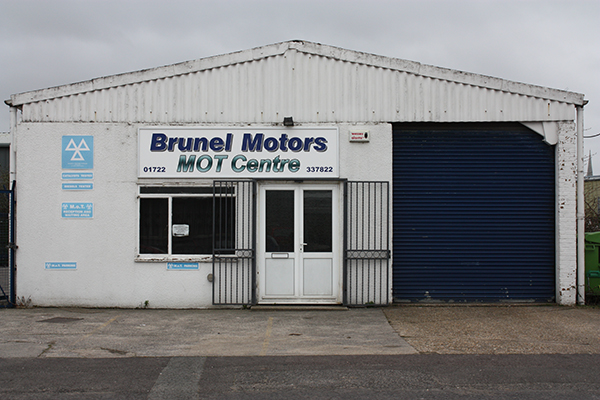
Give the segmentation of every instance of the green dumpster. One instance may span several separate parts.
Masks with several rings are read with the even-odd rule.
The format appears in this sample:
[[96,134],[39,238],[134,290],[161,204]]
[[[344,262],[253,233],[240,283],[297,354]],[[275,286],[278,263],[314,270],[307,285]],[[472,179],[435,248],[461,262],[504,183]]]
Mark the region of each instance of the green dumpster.
[[586,294],[595,295],[600,295],[600,232],[591,232],[585,234],[585,260],[586,290]]

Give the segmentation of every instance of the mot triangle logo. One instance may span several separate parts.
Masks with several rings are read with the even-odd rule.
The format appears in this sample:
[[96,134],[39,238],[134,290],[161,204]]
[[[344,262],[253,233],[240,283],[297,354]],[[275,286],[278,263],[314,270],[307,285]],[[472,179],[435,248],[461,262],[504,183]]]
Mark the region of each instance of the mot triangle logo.
[[62,165],[63,169],[93,169],[94,149],[93,136],[89,135],[84,136],[62,136]]
[[85,159],[82,154],[81,152],[84,151],[90,151],[90,149],[87,144],[84,138],[83,140],[83,137],[78,145],[76,145],[74,139],[71,139],[65,149],[67,151],[74,151],[74,152],[70,160],[73,161],[85,161]]

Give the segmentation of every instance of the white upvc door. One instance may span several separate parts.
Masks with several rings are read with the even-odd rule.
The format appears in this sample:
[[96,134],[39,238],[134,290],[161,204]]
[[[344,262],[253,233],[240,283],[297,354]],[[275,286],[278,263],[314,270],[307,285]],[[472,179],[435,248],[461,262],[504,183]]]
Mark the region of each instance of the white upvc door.
[[291,304],[305,303],[328,304],[340,303],[340,245],[339,186],[330,184],[274,184],[261,186],[259,197],[258,246],[258,301],[263,304]]

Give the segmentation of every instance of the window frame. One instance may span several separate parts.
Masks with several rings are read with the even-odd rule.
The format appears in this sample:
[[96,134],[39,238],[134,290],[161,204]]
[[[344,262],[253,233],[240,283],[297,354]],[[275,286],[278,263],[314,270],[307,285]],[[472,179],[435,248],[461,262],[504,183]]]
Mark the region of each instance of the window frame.
[[[159,185],[141,184],[138,185],[137,208],[136,256],[135,261],[140,262],[148,262],[191,261],[208,262],[212,261],[212,252],[209,254],[173,254],[173,198],[206,198],[213,199],[214,195],[212,185],[185,185],[187,186],[172,184],[173,185],[163,184]],[[141,234],[140,230],[142,221],[141,208],[142,199],[148,198],[159,199],[167,199],[167,253],[141,253]],[[210,222],[212,231],[214,215]],[[233,197],[237,197],[234,192]],[[213,245],[211,242],[211,249]]]

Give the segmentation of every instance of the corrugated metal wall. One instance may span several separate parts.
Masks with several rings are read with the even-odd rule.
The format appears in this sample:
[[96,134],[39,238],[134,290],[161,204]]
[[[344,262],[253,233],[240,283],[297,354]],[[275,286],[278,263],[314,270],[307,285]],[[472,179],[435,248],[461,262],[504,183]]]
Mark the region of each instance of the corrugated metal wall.
[[554,297],[555,271],[555,183],[554,147],[545,144],[540,136],[519,125],[463,126],[457,127],[452,124],[409,126],[400,123],[394,127],[393,246],[393,293],[395,301],[485,301],[520,300],[551,301]]
[[115,122],[174,124],[280,123],[284,116],[293,116],[298,123],[415,121],[419,122],[502,121],[542,121],[573,120],[575,111],[572,104],[532,97],[484,87],[428,77],[391,68],[376,67],[364,63],[343,61],[329,57],[311,54],[291,49],[282,54],[163,78],[144,81],[144,72],[139,72],[141,83],[133,83],[38,101],[28,102],[22,105],[22,121],[29,122]]

